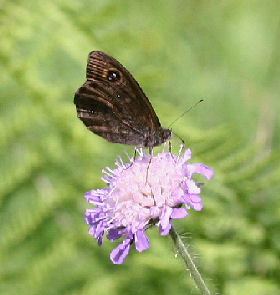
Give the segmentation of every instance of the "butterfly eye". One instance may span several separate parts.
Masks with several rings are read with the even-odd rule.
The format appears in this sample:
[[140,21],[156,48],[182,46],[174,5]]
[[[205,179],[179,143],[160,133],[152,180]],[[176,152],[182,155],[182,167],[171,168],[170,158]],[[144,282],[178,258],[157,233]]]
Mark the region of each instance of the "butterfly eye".
[[116,81],[120,80],[120,73],[117,71],[113,70],[109,70],[107,76],[108,81],[112,82],[116,82]]

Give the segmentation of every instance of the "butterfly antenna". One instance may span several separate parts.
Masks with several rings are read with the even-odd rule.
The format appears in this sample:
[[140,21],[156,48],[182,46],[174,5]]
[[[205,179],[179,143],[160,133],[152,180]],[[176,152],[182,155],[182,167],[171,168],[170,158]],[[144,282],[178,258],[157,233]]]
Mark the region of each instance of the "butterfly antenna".
[[170,129],[170,127],[174,124],[187,113],[194,108],[200,103],[204,101],[202,98],[201,100],[200,100],[193,105],[187,109],[178,117],[168,126],[168,129]]

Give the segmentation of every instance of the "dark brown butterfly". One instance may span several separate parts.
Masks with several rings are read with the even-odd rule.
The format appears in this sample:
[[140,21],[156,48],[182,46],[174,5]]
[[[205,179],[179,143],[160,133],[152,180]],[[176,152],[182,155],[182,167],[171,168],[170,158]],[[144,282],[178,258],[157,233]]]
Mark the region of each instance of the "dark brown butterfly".
[[117,60],[103,52],[99,51],[92,51],[89,55],[87,66],[86,82],[79,88],[75,94],[74,101],[76,105],[78,117],[80,118],[89,130],[111,142],[137,146],[142,147],[152,147],[157,146],[167,141],[171,138],[172,134],[171,130],[162,128],[158,118],[151,104],[137,82],[133,77]]

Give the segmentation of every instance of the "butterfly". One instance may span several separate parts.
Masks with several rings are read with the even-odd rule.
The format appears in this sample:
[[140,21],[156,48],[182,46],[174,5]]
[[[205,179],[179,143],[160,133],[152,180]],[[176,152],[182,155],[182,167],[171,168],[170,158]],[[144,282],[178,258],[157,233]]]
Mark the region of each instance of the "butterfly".
[[137,82],[125,67],[121,65],[118,61],[106,53],[99,51],[92,51],[89,55],[87,64],[86,75],[86,81],[75,93],[74,101],[77,111],[77,115],[89,130],[110,142],[114,143],[118,143],[140,147],[147,147],[151,148],[170,140],[172,136],[172,130],[162,128],[158,118],[150,102]]

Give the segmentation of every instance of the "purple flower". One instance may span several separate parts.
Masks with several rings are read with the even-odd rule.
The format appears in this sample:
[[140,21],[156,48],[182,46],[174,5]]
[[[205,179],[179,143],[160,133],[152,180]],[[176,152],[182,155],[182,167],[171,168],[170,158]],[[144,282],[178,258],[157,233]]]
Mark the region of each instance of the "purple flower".
[[122,237],[123,241],[111,252],[110,259],[115,264],[122,264],[129,252],[134,241],[136,251],[141,252],[149,248],[149,240],[145,232],[145,230],[155,223],[159,228],[160,235],[168,235],[171,228],[171,219],[176,219],[185,218],[189,213],[189,209],[192,208],[197,211],[202,210],[202,203],[199,195],[201,190],[192,178],[192,173],[199,173],[209,180],[213,175],[213,170],[205,165],[197,163],[197,164],[186,163],[191,157],[191,149],[186,149],[183,154],[179,156],[163,152],[152,157],[149,155],[144,154],[142,150],[138,150],[139,157],[135,159],[130,159],[130,163],[124,163],[120,157],[115,163],[117,168],[113,169],[107,168],[103,170],[103,176],[102,180],[108,184],[107,188],[88,191],[85,195],[87,202],[92,203],[96,208],[86,210],[85,219],[89,227],[89,234],[96,238],[100,247],[104,234],[107,233],[107,238],[111,241],[115,241]]

